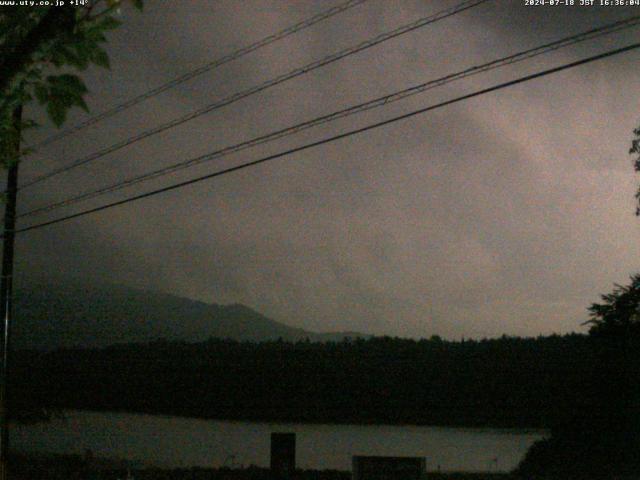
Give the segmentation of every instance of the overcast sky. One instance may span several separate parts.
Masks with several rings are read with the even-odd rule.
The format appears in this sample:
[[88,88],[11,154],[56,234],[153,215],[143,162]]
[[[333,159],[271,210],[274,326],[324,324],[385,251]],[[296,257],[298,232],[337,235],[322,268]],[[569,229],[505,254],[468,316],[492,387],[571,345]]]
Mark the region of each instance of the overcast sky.
[[[636,179],[628,152],[634,127],[640,124],[640,52],[632,52],[463,102],[269,163],[79,219],[20,235],[17,240],[18,275],[47,272],[73,274],[92,282],[115,282],[216,303],[242,303],[284,323],[316,331],[355,330],[378,334],[420,337],[438,334],[447,338],[545,334],[585,330],[586,308],[616,283],[624,283],[640,266],[639,220],[634,216]],[[495,0],[352,56],[187,123],[21,192],[20,212],[250,138],[363,101],[640,12],[640,7],[526,7],[523,0]],[[96,113],[340,2],[323,1],[147,0],[144,14],[122,9],[123,27],[108,36],[112,70],[91,69],[86,74],[91,112]],[[213,71],[56,144],[24,161],[19,175],[24,180],[314,60],[459,2],[443,0],[371,0],[350,10]],[[68,213],[243,162],[511,79],[639,40],[637,30],[631,30],[442,87],[380,109],[360,115],[57,212]],[[56,131],[47,124],[27,137],[34,142]],[[21,226],[55,217],[51,214],[21,222]],[[73,113],[68,126],[86,118],[81,112]],[[43,118],[35,107],[30,115]]]

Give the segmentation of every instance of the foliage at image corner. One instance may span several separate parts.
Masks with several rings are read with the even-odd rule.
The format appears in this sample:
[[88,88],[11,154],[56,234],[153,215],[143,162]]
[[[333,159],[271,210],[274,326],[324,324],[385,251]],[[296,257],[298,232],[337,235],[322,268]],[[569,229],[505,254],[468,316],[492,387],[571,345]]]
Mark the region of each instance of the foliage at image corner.
[[[13,112],[18,107],[35,100],[46,109],[49,118],[58,128],[65,122],[69,108],[78,107],[88,111],[84,96],[89,92],[84,82],[75,72],[82,72],[93,64],[107,69],[111,66],[104,45],[107,40],[105,34],[119,26],[121,22],[114,17],[123,4],[123,0],[98,0],[89,3],[86,7],[29,7],[5,8],[0,11],[0,119],[0,152],[2,156],[2,165],[7,168],[14,164],[26,151],[16,152],[15,147],[17,134],[37,126],[33,120],[24,119],[19,126],[15,124]],[[128,0],[136,9],[143,10],[143,0]]]
[[591,319],[584,324],[590,325],[589,333],[593,336],[614,336],[627,339],[640,337],[640,273],[630,276],[630,283],[626,285],[615,284],[611,293],[601,295],[602,303],[594,303],[589,308]]
[[[637,478],[640,471],[640,457],[637,453],[640,448],[640,411],[640,385],[636,379],[640,368],[640,274],[631,275],[629,285],[615,284],[611,293],[601,295],[601,303],[593,303],[589,308],[590,320],[584,323],[589,326],[590,349],[594,351],[596,360],[584,387],[573,392],[576,405],[580,398],[592,398],[592,410],[578,414],[572,413],[551,429],[551,436],[534,443],[515,472],[529,479],[540,474],[544,478],[608,479],[615,475],[631,475],[623,478]],[[636,163],[636,169],[640,171],[640,158]]]
[[[640,127],[638,127],[632,131],[635,137],[632,141],[632,145],[628,153],[632,155],[637,155],[634,161],[634,170],[640,174]],[[636,202],[636,210],[635,212],[636,216],[640,216],[640,186],[635,194]]]

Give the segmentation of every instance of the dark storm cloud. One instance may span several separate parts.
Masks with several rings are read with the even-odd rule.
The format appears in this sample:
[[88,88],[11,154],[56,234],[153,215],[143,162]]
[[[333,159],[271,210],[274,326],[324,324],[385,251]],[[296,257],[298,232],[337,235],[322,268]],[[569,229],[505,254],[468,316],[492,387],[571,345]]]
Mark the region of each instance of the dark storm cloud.
[[[466,102],[239,173],[20,237],[19,261],[30,270],[57,271],[166,291],[214,302],[242,302],[287,323],[315,330],[356,330],[397,335],[450,337],[563,332],[578,329],[589,303],[638,268],[638,227],[632,211],[635,181],[627,152],[632,129],[640,118],[636,52]],[[49,181],[21,199],[23,209],[197,155],[364,100],[637,13],[638,9],[525,7],[520,1],[496,1],[371,49],[115,153],[86,168]],[[110,37],[113,73],[90,71],[91,107],[96,112],[328,7],[326,2],[193,2],[150,2],[143,16],[124,11],[125,26]],[[342,48],[456,2],[373,1],[186,84],[53,147],[46,158],[24,165],[23,174],[30,177],[65,159],[75,158]],[[637,39],[635,30],[472,79],[229,158],[217,165],[230,165],[400,113]],[[148,185],[162,185],[212,170],[211,164]]]

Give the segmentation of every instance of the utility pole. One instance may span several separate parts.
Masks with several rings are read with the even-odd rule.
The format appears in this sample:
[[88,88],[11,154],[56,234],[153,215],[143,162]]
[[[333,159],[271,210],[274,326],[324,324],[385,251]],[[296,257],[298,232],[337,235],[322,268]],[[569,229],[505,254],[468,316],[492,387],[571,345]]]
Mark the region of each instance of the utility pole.
[[2,321],[2,356],[0,370],[0,480],[8,480],[7,472],[9,441],[9,433],[7,399],[8,370],[10,347],[9,338],[12,315],[12,300],[14,247],[15,233],[16,207],[18,168],[20,148],[21,124],[22,116],[22,106],[18,106],[13,113],[13,138],[9,147],[8,158],[8,166],[5,206],[2,267],[0,286],[0,317]]

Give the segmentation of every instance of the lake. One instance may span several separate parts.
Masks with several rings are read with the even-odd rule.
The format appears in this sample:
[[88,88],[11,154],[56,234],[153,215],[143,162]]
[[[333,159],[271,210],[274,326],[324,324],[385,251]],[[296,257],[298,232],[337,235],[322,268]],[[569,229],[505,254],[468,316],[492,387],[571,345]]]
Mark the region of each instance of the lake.
[[351,456],[356,455],[420,456],[427,458],[427,470],[460,471],[508,471],[516,466],[532,443],[545,435],[545,431],[535,431],[409,426],[364,425],[292,424],[206,420],[136,414],[71,411],[66,413],[66,419],[57,419],[47,423],[25,426],[11,426],[11,448],[23,452],[80,453],[89,448],[95,455],[131,460],[146,465],[169,467],[269,466],[270,432],[296,432],[297,468],[351,470]]

